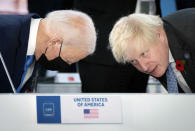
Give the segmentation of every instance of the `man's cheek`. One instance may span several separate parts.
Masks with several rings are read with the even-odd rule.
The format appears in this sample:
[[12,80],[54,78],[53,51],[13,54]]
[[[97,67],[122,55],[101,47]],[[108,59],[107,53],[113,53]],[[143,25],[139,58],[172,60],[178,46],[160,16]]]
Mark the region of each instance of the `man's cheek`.
[[134,66],[137,70],[144,73],[139,66]]

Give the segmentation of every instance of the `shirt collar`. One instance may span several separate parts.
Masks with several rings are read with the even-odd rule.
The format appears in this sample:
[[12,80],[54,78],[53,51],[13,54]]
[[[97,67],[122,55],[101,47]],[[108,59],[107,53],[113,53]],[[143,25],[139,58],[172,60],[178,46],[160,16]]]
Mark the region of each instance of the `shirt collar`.
[[30,28],[29,39],[28,44],[27,55],[34,55],[36,44],[37,33],[39,25],[41,19],[35,19],[31,18],[31,23]]
[[175,61],[171,53],[170,48],[169,50],[169,63],[175,62]]

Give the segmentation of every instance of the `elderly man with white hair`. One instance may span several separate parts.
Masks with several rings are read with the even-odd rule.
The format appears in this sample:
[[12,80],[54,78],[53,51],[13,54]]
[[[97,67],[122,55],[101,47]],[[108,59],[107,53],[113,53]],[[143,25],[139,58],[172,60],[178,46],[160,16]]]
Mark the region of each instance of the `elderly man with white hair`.
[[[26,87],[33,77],[35,73],[35,67],[36,63],[40,63],[44,68],[51,70],[62,70],[66,69],[69,65],[78,61],[93,53],[95,49],[96,43],[96,33],[93,22],[89,16],[83,13],[78,11],[68,10],[60,10],[51,12],[43,19],[39,18],[36,14],[22,15],[0,15],[0,51],[3,57],[14,86],[16,88],[16,92],[24,92],[29,87]],[[0,81],[1,85],[0,92],[12,92],[11,88],[3,67],[0,63],[0,75],[1,73]]]
[[166,87],[169,93],[176,93],[183,92],[188,93],[195,92],[195,80],[194,82],[195,74],[195,23],[195,8],[191,8],[178,11],[163,18],[156,16],[144,14],[131,14],[120,19],[114,26],[110,34],[110,38],[109,38],[112,51],[117,61],[123,63],[129,62],[138,70],[144,73],[149,74],[159,79],[162,84]]

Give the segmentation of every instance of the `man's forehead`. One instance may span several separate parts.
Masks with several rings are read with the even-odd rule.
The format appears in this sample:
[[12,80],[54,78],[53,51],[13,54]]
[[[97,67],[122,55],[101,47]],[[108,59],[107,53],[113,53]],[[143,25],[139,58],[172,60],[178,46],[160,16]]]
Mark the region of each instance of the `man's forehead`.
[[128,48],[127,46],[127,51],[126,58],[127,56],[128,60],[132,60],[140,56],[140,54],[144,52],[149,49],[149,46],[145,44],[141,43],[129,43]]

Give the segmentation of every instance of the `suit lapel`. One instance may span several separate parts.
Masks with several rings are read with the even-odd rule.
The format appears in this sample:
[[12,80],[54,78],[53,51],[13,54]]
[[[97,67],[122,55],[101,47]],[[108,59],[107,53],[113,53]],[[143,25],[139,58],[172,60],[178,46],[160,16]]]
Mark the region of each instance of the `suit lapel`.
[[[180,72],[182,73],[182,75],[184,78],[189,87],[193,87],[192,83],[193,83],[192,79],[194,75],[193,72],[194,72],[192,59],[187,59],[183,56],[186,54],[189,54],[189,57],[191,53],[189,48],[182,38],[183,38],[176,29],[172,28],[174,27],[172,26],[166,22],[164,24],[165,32],[166,32],[169,45],[170,50],[171,50],[172,55],[175,61],[176,60],[184,60],[185,62],[184,66],[184,70]],[[194,90],[191,88],[194,93],[195,91],[195,90]]]
[[30,29],[31,17],[37,18],[38,16],[32,14],[30,15],[24,16],[22,20],[20,36],[18,43],[19,42],[17,50],[15,65],[14,71],[15,79],[15,86],[17,89],[21,81],[21,79],[23,72],[24,67],[26,59],[26,55],[28,46],[29,33]]
[[38,73],[38,69],[37,71],[38,66],[37,62],[35,62],[34,69],[32,73],[32,75],[26,82],[23,86],[22,90],[20,91],[23,92],[27,92],[25,91],[29,92],[33,92],[34,88],[35,89],[37,85]]

